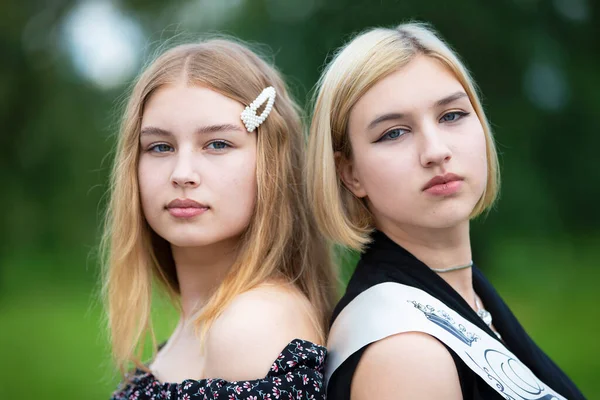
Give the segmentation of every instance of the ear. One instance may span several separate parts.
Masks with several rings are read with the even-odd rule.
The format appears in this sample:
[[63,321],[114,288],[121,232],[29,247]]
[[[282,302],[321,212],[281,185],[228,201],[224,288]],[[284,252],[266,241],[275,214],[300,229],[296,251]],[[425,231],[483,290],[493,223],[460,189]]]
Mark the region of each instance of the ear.
[[349,159],[344,156],[337,150],[334,154],[337,171],[345,187],[351,192],[358,198],[364,198],[367,194],[356,174],[356,171],[354,167],[353,161]]

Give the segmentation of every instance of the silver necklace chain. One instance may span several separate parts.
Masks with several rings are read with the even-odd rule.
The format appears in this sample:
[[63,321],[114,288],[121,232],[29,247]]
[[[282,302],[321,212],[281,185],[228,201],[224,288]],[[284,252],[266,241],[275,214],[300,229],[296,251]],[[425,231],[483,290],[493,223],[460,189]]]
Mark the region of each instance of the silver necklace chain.
[[[475,302],[477,309],[476,313],[480,319],[482,319],[485,324],[494,332],[497,337],[501,340],[501,335],[492,328],[492,315],[486,310],[482,307],[477,296],[475,296]],[[437,273],[442,273],[460,270],[472,267],[474,262],[471,259],[468,264],[452,267],[439,269],[433,268],[429,268],[433,271]]]
[[442,273],[454,271],[464,269],[469,268],[473,266],[473,262],[471,259],[470,262],[468,264],[464,265],[446,268],[439,269],[433,268],[429,268],[433,271],[438,273]]
[[493,329],[492,328],[492,317],[490,313],[482,307],[477,296],[475,296],[475,302],[477,309],[476,313],[483,321],[495,334],[500,340],[502,339],[500,334]]

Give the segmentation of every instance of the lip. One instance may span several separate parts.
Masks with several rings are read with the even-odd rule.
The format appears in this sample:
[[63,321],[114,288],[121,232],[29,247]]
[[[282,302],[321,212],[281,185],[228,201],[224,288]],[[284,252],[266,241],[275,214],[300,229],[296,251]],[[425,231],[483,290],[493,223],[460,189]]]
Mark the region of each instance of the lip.
[[444,196],[453,194],[457,192],[462,186],[463,178],[455,174],[450,173],[443,175],[439,175],[433,178],[423,187],[423,191],[433,195]]
[[167,204],[167,209],[171,215],[177,218],[190,218],[199,215],[203,213],[209,209],[209,207],[190,199],[176,199]]

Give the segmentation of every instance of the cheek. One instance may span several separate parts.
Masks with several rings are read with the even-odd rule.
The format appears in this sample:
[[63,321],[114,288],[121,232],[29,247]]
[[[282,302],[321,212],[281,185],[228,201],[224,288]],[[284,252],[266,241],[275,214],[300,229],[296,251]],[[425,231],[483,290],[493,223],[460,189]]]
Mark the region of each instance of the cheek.
[[239,204],[241,210],[245,210],[245,214],[251,213],[254,207],[257,195],[256,165],[255,160],[252,160],[240,169],[240,173],[236,179],[236,185],[237,189],[230,200],[232,200]]
[[488,170],[486,138],[483,129],[480,124],[473,124],[472,129],[468,132],[469,134],[463,136],[460,141],[456,143],[455,154],[456,167],[458,172],[467,178],[474,201],[477,201],[481,196],[486,188],[488,176]]
[[412,179],[415,175],[411,166],[410,154],[404,154],[398,149],[392,149],[391,146],[387,149],[382,149],[365,154],[358,160],[356,164],[358,168],[357,175],[365,190],[370,202],[377,206],[386,207],[387,203],[394,204],[405,195],[409,193],[412,186]]
[[138,168],[138,182],[140,197],[145,214],[149,204],[154,197],[153,194],[155,191],[155,187],[157,183],[156,175],[153,173],[151,163],[149,163],[143,159],[141,159]]
[[466,148],[465,156],[469,159],[469,164],[467,167],[476,174],[478,179],[482,180],[484,186],[487,179],[487,150],[485,134],[482,130],[473,135]]
[[215,183],[220,189],[220,199],[233,220],[243,220],[247,223],[254,208],[255,200],[257,196],[256,161],[256,156],[249,151],[244,157],[239,157],[225,169],[223,174],[219,175]]
[[169,176],[165,176],[168,170],[164,165],[157,165],[156,160],[148,159],[141,156],[138,167],[138,181],[139,193],[143,214],[150,224],[158,217],[163,209],[166,191],[165,183],[169,184],[170,181]]

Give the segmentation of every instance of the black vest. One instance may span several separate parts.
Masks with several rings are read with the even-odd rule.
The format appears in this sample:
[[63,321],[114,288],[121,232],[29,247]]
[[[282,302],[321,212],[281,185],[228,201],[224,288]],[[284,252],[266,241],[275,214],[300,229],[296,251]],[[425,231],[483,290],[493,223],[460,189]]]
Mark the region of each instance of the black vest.
[[[494,336],[490,328],[482,321],[468,304],[450,285],[424,264],[381,232],[375,231],[372,236],[372,242],[361,258],[342,298],[333,313],[332,324],[341,311],[359,294],[375,285],[386,282],[395,282],[421,289],[436,298],[487,333]],[[584,399],[583,395],[574,384],[560,369],[532,340],[490,283],[477,268],[473,266],[473,281],[474,289],[484,303],[487,310],[492,314],[494,326],[502,336],[505,346],[543,382],[568,399]],[[501,395],[494,390],[464,363],[451,349],[446,346],[455,361],[464,400],[480,400],[504,399]],[[328,385],[327,395],[330,400],[350,400],[350,391],[353,374],[367,345],[347,359],[332,375]]]

